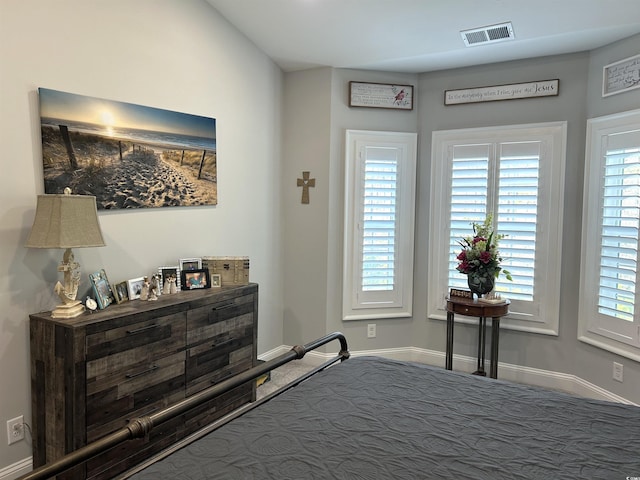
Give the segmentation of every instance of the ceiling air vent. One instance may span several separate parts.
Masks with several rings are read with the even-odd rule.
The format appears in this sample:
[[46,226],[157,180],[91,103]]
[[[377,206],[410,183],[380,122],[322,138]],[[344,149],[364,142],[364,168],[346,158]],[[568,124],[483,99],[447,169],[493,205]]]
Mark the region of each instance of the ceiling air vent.
[[494,43],[514,39],[515,37],[512,25],[509,21],[508,23],[504,23],[485,27],[462,31],[461,34],[464,42],[467,47],[480,45],[490,43]]

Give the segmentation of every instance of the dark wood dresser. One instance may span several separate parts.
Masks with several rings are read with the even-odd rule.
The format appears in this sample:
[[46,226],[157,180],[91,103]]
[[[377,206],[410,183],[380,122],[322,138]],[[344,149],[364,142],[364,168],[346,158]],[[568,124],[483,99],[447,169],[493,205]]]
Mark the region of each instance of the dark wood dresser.
[[[182,292],[160,296],[157,301],[130,301],[71,319],[53,319],[48,312],[30,315],[33,451],[34,469],[126,425],[130,419],[150,414],[255,365],[257,361],[257,325],[258,285],[245,285]],[[155,428],[145,439],[135,439],[102,454],[69,472],[59,475],[58,479],[110,479],[240,406],[255,399],[255,382],[249,382],[224,395]]]

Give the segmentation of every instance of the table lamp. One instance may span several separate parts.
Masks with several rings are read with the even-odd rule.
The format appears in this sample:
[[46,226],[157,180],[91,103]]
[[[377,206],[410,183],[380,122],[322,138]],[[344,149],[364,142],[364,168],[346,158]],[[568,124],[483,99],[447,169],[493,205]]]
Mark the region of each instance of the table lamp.
[[36,212],[34,222],[26,244],[29,248],[61,248],[65,249],[62,261],[58,267],[58,272],[63,272],[64,283],[58,281],[54,287],[54,291],[62,301],[50,315],[55,318],[73,318],[84,312],[84,306],[76,298],[80,277],[79,265],[74,259],[72,248],[105,246],[97,216],[96,201],[95,196],[79,195],[72,195],[71,190],[67,187],[64,194],[56,194],[38,195]]

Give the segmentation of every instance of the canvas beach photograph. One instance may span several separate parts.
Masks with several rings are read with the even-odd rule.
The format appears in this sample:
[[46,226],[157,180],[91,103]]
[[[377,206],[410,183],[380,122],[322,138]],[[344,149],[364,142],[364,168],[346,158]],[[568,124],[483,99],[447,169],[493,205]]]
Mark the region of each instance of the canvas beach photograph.
[[96,196],[97,208],[103,210],[182,206],[217,205],[217,191],[216,119],[212,118],[69,93],[43,88],[38,88],[41,126],[45,194],[61,194],[67,186],[75,194]]

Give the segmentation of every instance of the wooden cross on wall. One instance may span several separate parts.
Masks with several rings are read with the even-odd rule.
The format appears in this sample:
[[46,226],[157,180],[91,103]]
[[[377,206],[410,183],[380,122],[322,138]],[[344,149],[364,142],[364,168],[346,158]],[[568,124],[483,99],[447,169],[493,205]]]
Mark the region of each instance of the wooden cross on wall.
[[309,187],[315,187],[315,178],[311,179],[309,171],[303,171],[302,177],[297,179],[297,187],[303,187],[301,203],[304,204],[310,204],[309,197]]

